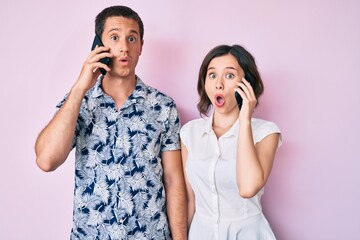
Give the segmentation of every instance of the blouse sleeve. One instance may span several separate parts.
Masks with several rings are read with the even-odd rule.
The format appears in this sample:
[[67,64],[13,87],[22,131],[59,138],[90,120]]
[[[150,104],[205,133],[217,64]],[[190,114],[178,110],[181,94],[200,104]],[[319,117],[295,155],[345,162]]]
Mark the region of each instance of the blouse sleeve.
[[278,126],[273,122],[262,120],[256,119],[258,120],[253,121],[253,132],[254,144],[258,143],[259,142],[269,135],[275,133],[279,133],[280,135],[278,146],[278,149],[282,144],[282,137],[281,132]]

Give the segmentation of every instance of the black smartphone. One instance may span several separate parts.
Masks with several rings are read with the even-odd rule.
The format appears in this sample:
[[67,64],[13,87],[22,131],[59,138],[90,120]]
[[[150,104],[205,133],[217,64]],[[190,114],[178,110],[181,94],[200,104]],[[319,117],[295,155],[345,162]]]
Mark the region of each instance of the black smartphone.
[[[254,80],[251,76],[251,75],[247,73],[246,72],[244,77],[248,82],[249,80],[249,82],[255,92],[255,84]],[[235,92],[235,96],[239,110],[241,110],[243,100],[242,99],[242,98],[238,92]]]
[[[99,36],[97,35],[95,35],[91,49],[91,51],[95,49],[96,46],[104,46]],[[110,59],[107,57],[100,59],[99,61],[102,63],[106,64],[108,66],[110,62]],[[106,70],[102,68],[100,68],[100,72],[104,75],[106,75]]]

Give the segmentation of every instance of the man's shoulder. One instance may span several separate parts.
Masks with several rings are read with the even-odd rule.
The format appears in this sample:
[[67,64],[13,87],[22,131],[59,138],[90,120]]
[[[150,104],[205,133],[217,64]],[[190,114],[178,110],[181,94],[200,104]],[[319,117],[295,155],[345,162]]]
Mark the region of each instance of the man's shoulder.
[[143,87],[146,92],[146,95],[148,99],[151,99],[155,97],[159,102],[175,104],[175,100],[169,95],[158,89],[152,86],[144,84]]

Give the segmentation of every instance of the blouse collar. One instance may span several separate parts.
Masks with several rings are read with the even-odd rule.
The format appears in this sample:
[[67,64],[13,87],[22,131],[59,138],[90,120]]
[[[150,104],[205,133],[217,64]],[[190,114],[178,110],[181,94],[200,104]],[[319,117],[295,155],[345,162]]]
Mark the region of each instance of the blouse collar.
[[[203,135],[208,134],[210,135],[215,134],[212,127],[213,123],[213,112],[209,117],[205,117],[204,119],[205,123],[203,129]],[[232,127],[223,135],[220,137],[224,137],[237,136],[239,128],[239,119],[237,119],[234,123]]]

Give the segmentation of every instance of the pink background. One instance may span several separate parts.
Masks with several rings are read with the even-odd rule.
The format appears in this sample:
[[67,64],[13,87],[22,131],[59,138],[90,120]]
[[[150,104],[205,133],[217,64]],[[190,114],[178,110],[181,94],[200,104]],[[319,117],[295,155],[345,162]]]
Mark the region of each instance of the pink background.
[[359,239],[360,233],[360,174],[359,140],[360,128],[360,66],[360,0],[299,1],[271,0],[238,1],[234,0],[210,1],[169,1],[165,0],[99,1],[90,0],[34,1],[2,0],[0,10],[0,28],[1,32],[0,57],[1,78],[0,105],[1,116],[0,133],[1,164],[0,173],[0,239],[9,240],[13,239],[60,240],[69,238],[72,218],[73,178],[74,161],[73,152],[64,165],[52,173],[44,173],[35,166],[34,142],[37,135],[54,114],[55,106],[72,86],[90,49],[94,31],[94,19],[97,13],[105,7],[120,3],[127,4],[139,13],[145,24],[145,47],[138,66],[138,74],[145,82],[158,88],[176,99],[183,123],[198,117],[196,85],[198,70],[203,57],[215,45],[237,43],[243,45],[255,56],[265,83],[265,91],[255,116],[275,121],[282,130],[284,143],[278,153],[263,199],[264,211],[278,239],[303,240]]

